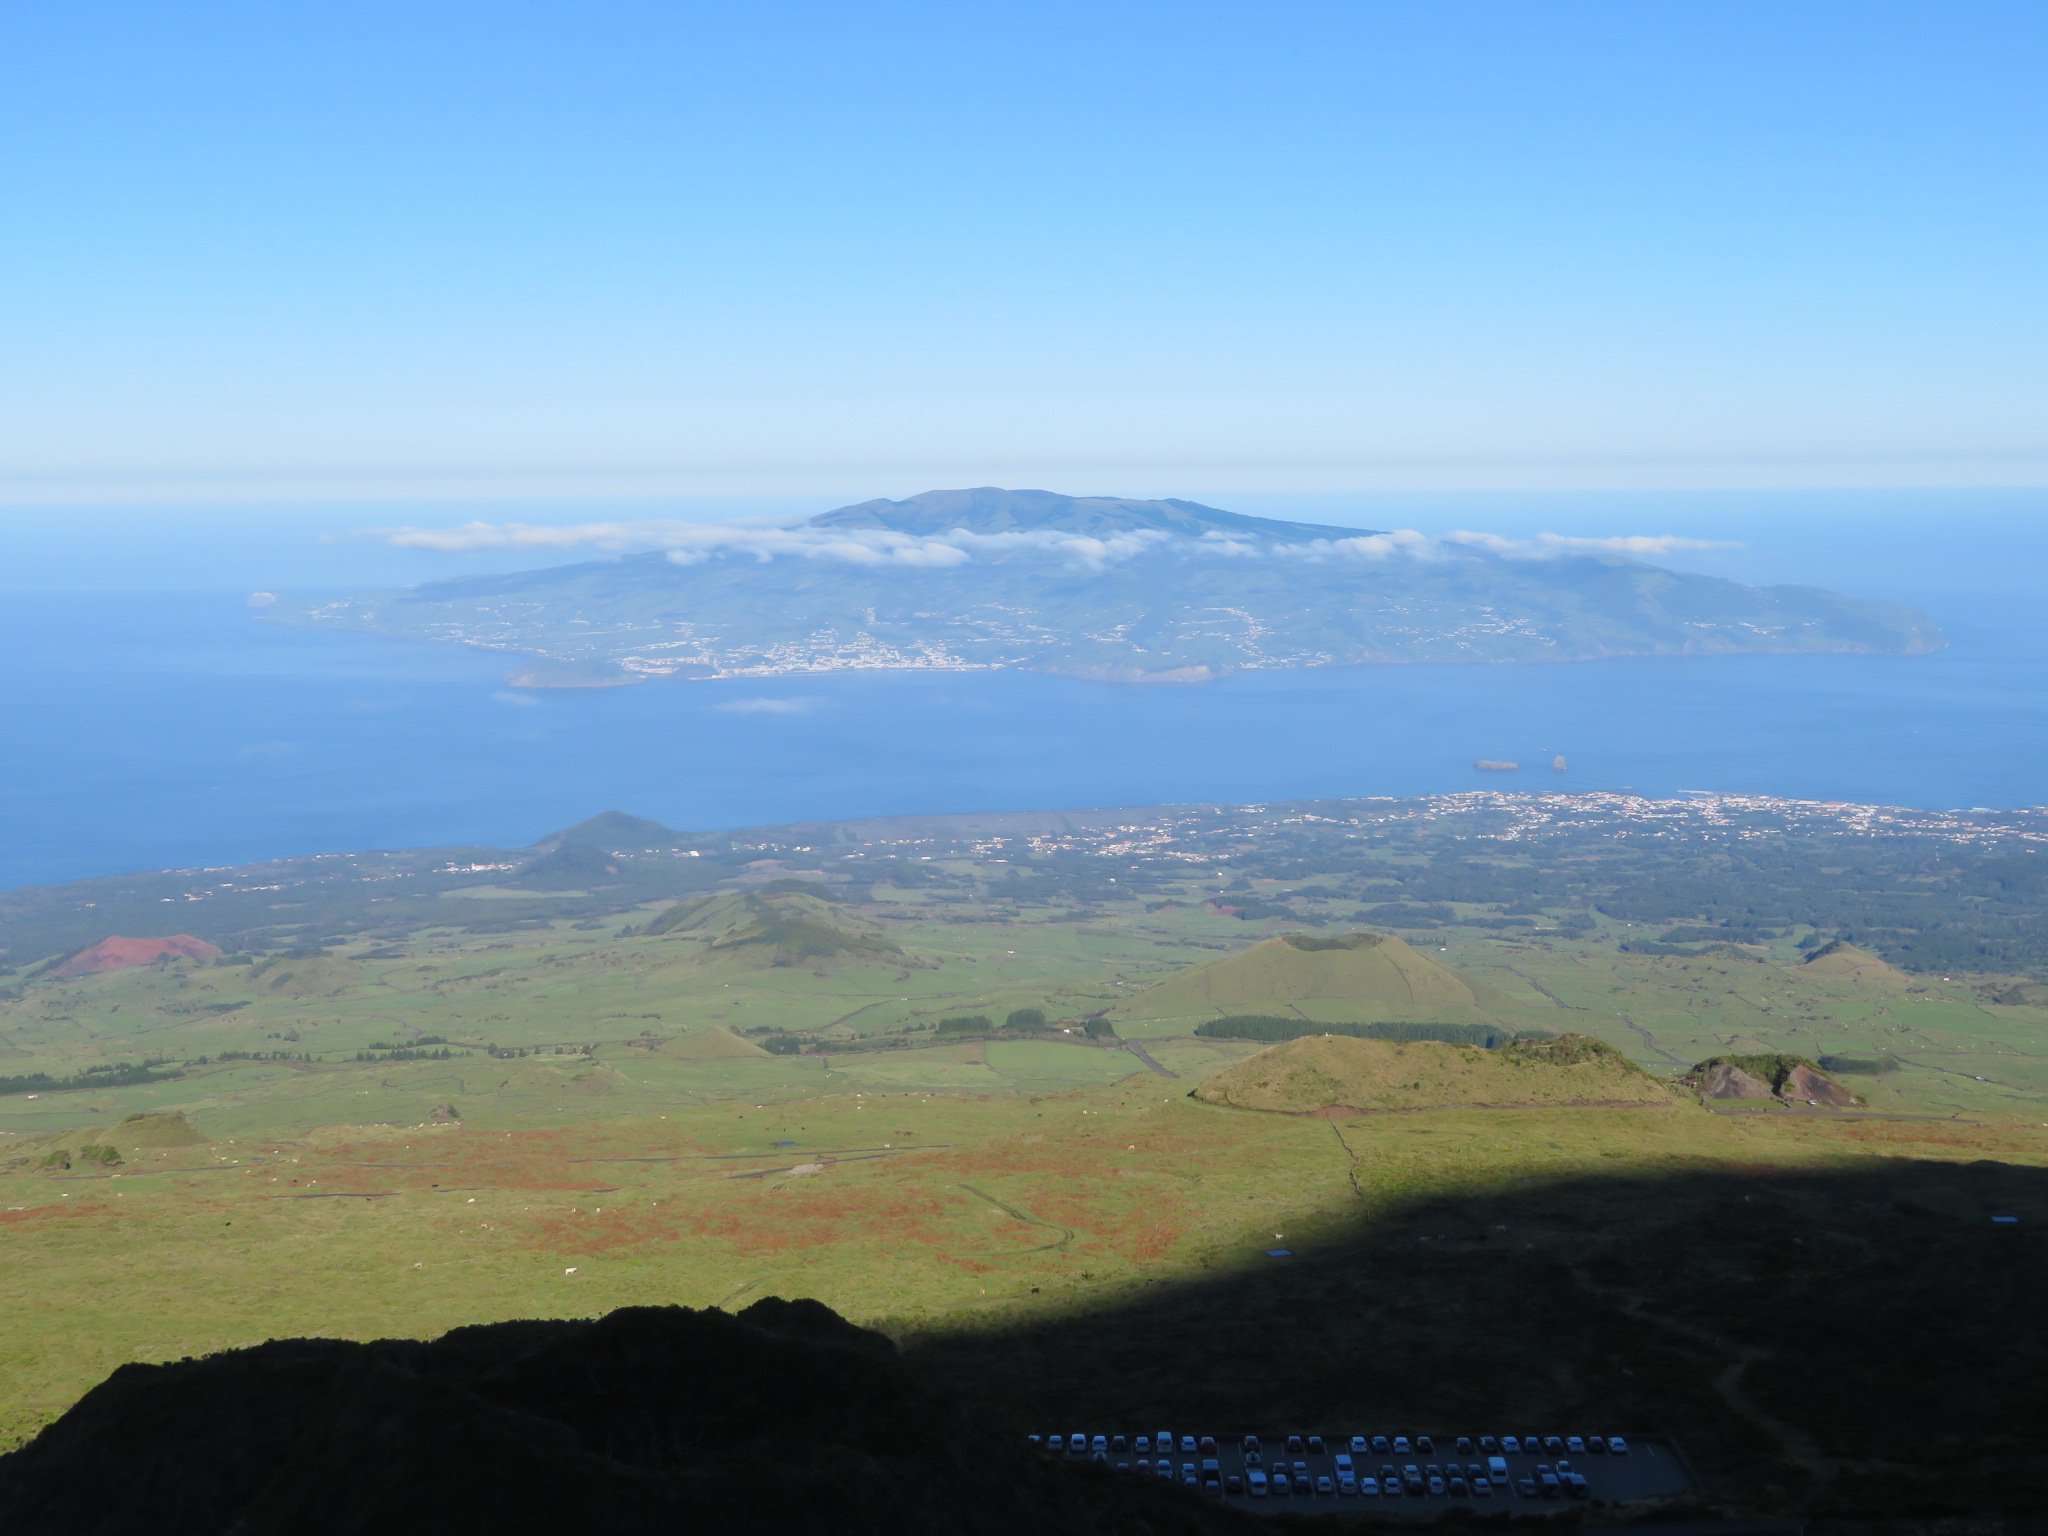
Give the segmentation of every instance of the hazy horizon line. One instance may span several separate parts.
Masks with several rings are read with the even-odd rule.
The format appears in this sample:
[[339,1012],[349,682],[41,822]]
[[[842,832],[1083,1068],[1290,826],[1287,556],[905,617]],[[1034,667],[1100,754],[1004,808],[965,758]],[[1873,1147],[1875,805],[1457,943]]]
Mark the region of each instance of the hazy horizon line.
[[[1162,493],[1188,497],[1269,492],[1362,495],[1440,492],[1568,492],[2020,490],[2048,489],[2048,449],[2046,450],[1842,453],[1365,456],[1342,458],[1085,459],[1001,462],[990,459],[530,466],[399,466],[357,469],[279,468],[0,472],[0,505],[115,505],[143,503],[532,500],[844,495],[853,501],[915,494],[917,490],[984,485],[1054,489],[1061,482],[1112,477],[1173,487]],[[1145,489],[1110,491],[1092,485],[1069,494],[1145,496]]]

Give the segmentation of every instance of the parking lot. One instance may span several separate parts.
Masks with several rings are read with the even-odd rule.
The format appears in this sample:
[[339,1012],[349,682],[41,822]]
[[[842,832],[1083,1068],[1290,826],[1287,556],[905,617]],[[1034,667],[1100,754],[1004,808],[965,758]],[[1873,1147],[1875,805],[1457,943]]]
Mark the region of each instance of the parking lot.
[[1150,1431],[1071,1431],[1030,1437],[1046,1453],[1070,1462],[1097,1463],[1129,1475],[1161,1478],[1262,1514],[1378,1507],[1415,1513],[1451,1507],[1563,1507],[1575,1503],[1626,1504],[1687,1493],[1697,1483],[1677,1446],[1666,1438],[1585,1434],[1430,1435],[1383,1432],[1218,1434],[1155,1428]]

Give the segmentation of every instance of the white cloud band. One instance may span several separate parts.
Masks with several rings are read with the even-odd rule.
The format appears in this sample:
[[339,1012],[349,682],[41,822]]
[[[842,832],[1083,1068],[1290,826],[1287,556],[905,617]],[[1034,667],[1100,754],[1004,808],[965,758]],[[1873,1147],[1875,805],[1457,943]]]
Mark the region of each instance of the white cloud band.
[[723,556],[750,557],[763,563],[785,556],[873,567],[946,570],[984,558],[1031,552],[1063,560],[1075,569],[1097,571],[1166,545],[1217,558],[1285,559],[1316,563],[1345,560],[1383,561],[1398,556],[1420,559],[1441,558],[1462,547],[1512,558],[1553,558],[1572,554],[1667,555],[1675,552],[1738,548],[1739,544],[1666,535],[1587,538],[1545,533],[1524,540],[1462,530],[1438,537],[1405,529],[1343,538],[1285,542],[1213,531],[1193,539],[1152,529],[1099,537],[1049,530],[978,533],[959,529],[924,536],[883,529],[842,529],[757,522],[699,523],[652,520],[559,525],[473,522],[451,528],[387,528],[363,531],[396,547],[456,553],[489,550],[569,550],[587,547],[603,552],[664,551],[670,561],[687,567]]

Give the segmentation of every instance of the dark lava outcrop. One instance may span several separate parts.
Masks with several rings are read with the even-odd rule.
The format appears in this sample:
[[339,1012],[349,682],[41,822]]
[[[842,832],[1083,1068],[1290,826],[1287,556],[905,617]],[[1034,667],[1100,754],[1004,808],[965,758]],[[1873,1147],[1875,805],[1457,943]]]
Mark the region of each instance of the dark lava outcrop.
[[1693,1066],[1680,1081],[1708,1101],[1757,1101],[1851,1109],[1862,1102],[1851,1090],[1836,1081],[1812,1061],[1786,1053],[1714,1057]]

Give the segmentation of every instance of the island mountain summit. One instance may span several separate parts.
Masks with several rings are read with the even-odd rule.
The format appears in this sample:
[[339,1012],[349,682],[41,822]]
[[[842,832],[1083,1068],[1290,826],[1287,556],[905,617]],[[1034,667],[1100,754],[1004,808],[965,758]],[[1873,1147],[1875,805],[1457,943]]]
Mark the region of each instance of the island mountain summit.
[[1926,652],[1944,643],[1929,617],[1905,606],[1796,586],[1757,587],[1707,575],[1669,571],[1614,552],[1459,535],[1444,538],[1256,518],[1177,499],[1140,500],[982,487],[855,504],[792,525],[674,524],[651,552],[324,601],[282,602],[263,614],[276,621],[470,645],[529,657],[512,679],[528,686],[591,686],[657,677],[765,676],[881,668],[1026,668],[1108,680],[1197,681],[1234,671],[1379,662],[1502,662],[1667,654]]
[[983,487],[960,490],[929,491],[897,502],[879,498],[815,516],[804,526],[825,529],[879,529],[930,536],[960,531],[976,534],[1048,531],[1098,537],[1146,532],[1190,537],[1231,536],[1287,542],[1348,539],[1373,534],[1376,530],[1282,521],[1234,513],[1175,498],[1149,501],[1112,497],[1074,497],[1046,491]]

